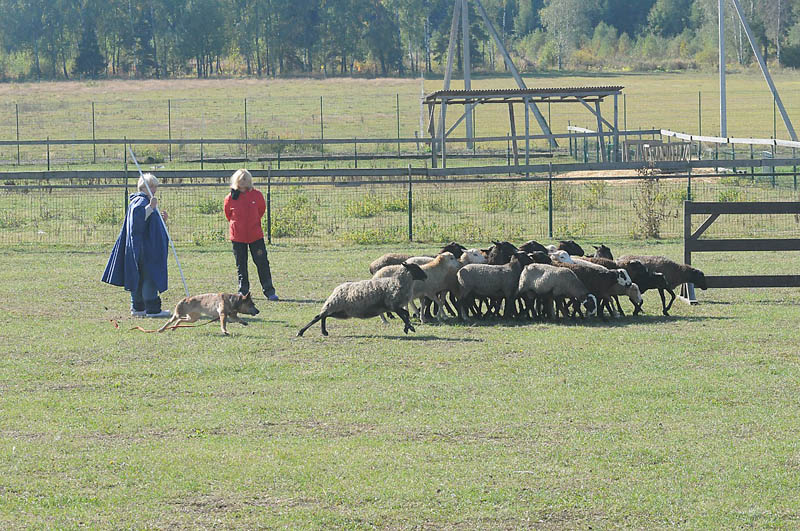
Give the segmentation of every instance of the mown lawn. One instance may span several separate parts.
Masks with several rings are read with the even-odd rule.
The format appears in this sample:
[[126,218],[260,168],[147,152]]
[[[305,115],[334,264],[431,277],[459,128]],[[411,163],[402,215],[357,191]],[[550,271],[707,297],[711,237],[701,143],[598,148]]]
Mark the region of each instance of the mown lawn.
[[[149,336],[132,330],[124,292],[98,282],[109,248],[5,248],[0,262],[0,528],[147,527],[432,527],[489,528],[688,527],[796,527],[800,518],[800,377],[797,290],[721,290],[700,292],[702,304],[691,307],[677,301],[671,318],[660,317],[658,295],[646,293],[645,316],[607,322],[526,324],[490,322],[423,325],[406,337],[397,321],[329,321],[330,337],[322,338],[317,325],[302,338],[293,337],[338,282],[367,277],[367,264],[387,248],[317,250],[277,245],[269,253],[281,303],[256,299],[261,312],[247,328],[231,324],[232,337],[222,337],[216,325]],[[235,290],[233,259],[227,248],[178,248],[192,293]],[[733,259],[720,255],[703,256],[697,263],[709,273],[796,272],[800,263],[796,254],[740,254]],[[645,243],[609,242],[616,253],[637,252],[681,257],[678,242]],[[176,266],[170,263],[171,288],[163,297],[169,307],[183,295]]]

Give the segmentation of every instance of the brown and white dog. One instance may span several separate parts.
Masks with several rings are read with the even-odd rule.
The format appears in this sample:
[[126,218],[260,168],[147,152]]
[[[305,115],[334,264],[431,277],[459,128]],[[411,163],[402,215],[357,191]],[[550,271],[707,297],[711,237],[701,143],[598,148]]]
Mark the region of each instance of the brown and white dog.
[[184,323],[191,323],[203,316],[211,317],[212,321],[219,319],[221,328],[224,335],[229,335],[226,325],[228,321],[240,323],[246,327],[247,323],[238,317],[238,313],[256,315],[260,312],[254,305],[250,294],[245,295],[225,293],[209,293],[184,298],[176,305],[172,317],[157,332],[161,332],[170,327],[175,328]]

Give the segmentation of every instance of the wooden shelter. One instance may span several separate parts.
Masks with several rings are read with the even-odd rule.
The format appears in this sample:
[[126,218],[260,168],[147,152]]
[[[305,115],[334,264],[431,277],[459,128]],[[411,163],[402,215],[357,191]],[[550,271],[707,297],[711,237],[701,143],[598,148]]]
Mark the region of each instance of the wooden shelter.
[[[624,88],[620,86],[608,86],[606,87],[553,88],[498,89],[484,90],[441,90],[430,94],[422,100],[428,105],[429,123],[433,167],[437,167],[437,156],[441,158],[442,167],[446,167],[447,146],[447,138],[464,120],[470,117],[474,106],[485,104],[506,104],[508,108],[515,165],[519,164],[519,151],[517,145],[516,125],[514,117],[514,104],[523,104],[525,120],[525,165],[529,164],[530,154],[530,113],[540,104],[572,103],[581,105],[595,116],[603,161],[607,160],[604,138],[604,126],[613,134],[615,147],[619,145],[618,116],[618,98]],[[447,108],[452,105],[460,105],[465,108],[458,119],[448,128],[446,122]],[[613,97],[614,107],[612,123],[605,119],[602,114],[600,105],[606,97]],[[553,133],[548,128],[543,131],[551,146],[557,145]],[[439,105],[438,128],[436,122],[436,105]],[[612,155],[615,161],[619,157]]]

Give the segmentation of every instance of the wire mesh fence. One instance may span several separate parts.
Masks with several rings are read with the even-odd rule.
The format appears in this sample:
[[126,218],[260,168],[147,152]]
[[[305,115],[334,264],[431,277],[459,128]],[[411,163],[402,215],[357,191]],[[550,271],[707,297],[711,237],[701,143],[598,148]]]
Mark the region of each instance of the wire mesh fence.
[[[261,225],[271,242],[329,246],[388,243],[457,241],[482,244],[494,239],[517,240],[563,238],[605,240],[636,238],[680,238],[683,234],[683,201],[799,201],[795,172],[787,171],[750,175],[749,171],[729,174],[659,174],[642,177],[632,173],[598,176],[532,174],[528,176],[434,179],[416,176],[407,180],[360,177],[356,180],[334,179],[256,178],[256,186],[268,199],[269,207]],[[68,179],[32,179],[7,182],[0,188],[0,244],[108,244],[118,236],[129,193],[135,192],[136,180],[73,177]],[[190,179],[164,178],[159,189],[160,207],[169,213],[169,230],[176,243],[200,245],[224,244],[229,230],[221,208],[228,189],[225,178],[195,176]],[[719,221],[707,232],[708,237],[757,237],[767,235],[800,238],[800,219],[794,216],[749,216]]]

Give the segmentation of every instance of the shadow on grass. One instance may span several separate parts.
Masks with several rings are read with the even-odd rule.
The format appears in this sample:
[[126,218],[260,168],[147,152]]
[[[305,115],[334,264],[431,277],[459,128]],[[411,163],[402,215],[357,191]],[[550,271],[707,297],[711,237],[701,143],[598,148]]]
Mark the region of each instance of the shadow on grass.
[[[575,326],[598,327],[618,327],[643,324],[660,324],[678,321],[685,322],[697,322],[731,320],[736,318],[721,316],[665,316],[660,315],[644,315],[632,316],[628,315],[618,318],[608,318],[604,320],[596,318],[578,319],[536,320],[509,320],[493,318],[489,319],[472,319],[467,321],[453,320],[435,324],[440,326],[471,327],[480,327],[489,326],[501,328],[513,328],[538,325]],[[429,323],[423,326],[430,326]]]
[[374,339],[379,337],[382,339],[392,339],[414,341],[433,341],[453,343],[460,343],[469,342],[482,343],[486,340],[471,338],[453,338],[437,336],[428,334],[426,335],[411,333],[407,335],[343,335],[338,337],[349,339]]

